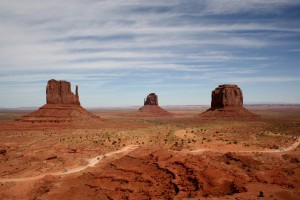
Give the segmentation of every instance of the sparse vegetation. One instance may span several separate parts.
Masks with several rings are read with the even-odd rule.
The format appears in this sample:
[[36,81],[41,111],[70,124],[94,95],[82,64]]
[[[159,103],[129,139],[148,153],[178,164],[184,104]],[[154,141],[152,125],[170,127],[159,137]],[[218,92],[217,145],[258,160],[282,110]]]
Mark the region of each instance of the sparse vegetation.
[[[255,159],[248,153],[242,154],[234,153],[231,159],[226,157],[221,152],[240,150],[248,151],[257,150],[277,150],[290,145],[296,141],[294,137],[299,129],[300,123],[290,120],[277,122],[273,121],[212,121],[204,122],[197,119],[178,118],[153,120],[144,120],[132,118],[117,119],[119,123],[104,128],[100,128],[56,129],[44,127],[40,130],[0,130],[2,143],[8,146],[5,161],[0,161],[2,177],[17,177],[30,172],[25,170],[32,169],[40,169],[34,173],[39,173],[60,170],[67,166],[81,166],[86,165],[86,159],[121,149],[129,145],[139,145],[153,153],[153,159],[149,156],[143,162],[132,160],[131,164],[138,163],[149,164],[147,170],[153,168],[158,170],[157,174],[165,174],[162,180],[173,177],[172,173],[183,173],[179,175],[175,174],[176,178],[183,184],[178,188],[184,187],[190,189],[200,187],[196,179],[192,175],[196,172],[200,182],[205,180],[204,175],[213,180],[215,174],[227,180],[232,180],[231,173],[236,173],[238,178],[246,176],[251,177],[255,173],[255,180],[262,184],[273,184],[273,178],[265,180],[263,174],[274,173],[275,169],[279,171],[284,178],[284,182],[279,178],[275,179],[280,184],[294,192],[294,184],[293,179],[296,173],[295,168],[300,161],[295,155],[283,154],[287,156],[280,159],[264,154],[253,154]],[[202,198],[214,195],[202,188],[196,195],[185,195],[189,198]],[[137,182],[147,188],[154,181],[156,176],[150,180],[144,180],[143,175],[138,175]],[[233,184],[225,194],[231,194],[236,191],[243,192],[243,184],[238,187]],[[174,192],[176,186],[170,185],[168,181],[164,186],[165,194]],[[262,191],[251,194],[257,198],[267,196]],[[162,149],[171,150],[163,157],[158,157]],[[209,153],[204,153],[205,157],[199,155],[203,153],[200,149],[214,149]],[[49,158],[53,154],[57,155],[57,159],[49,159],[43,163],[44,158]],[[116,177],[107,177],[106,180],[119,181]],[[222,183],[216,182],[216,187],[225,188]],[[191,181],[186,181],[183,177],[188,174]],[[16,166],[15,162],[19,159],[22,166]],[[176,159],[184,164],[173,164]],[[130,191],[120,187],[119,192]],[[195,166],[199,167],[200,171],[194,172]],[[114,115],[108,120],[115,121]],[[126,180],[122,180],[122,185],[126,185]],[[86,178],[92,175],[83,173]],[[186,166],[187,159],[192,159]],[[123,170],[122,173],[132,173]],[[256,172],[263,171],[262,175]],[[95,187],[91,183],[89,187]],[[214,151],[218,152],[215,156]]]
[[259,192],[259,197],[264,197],[264,192],[262,191]]

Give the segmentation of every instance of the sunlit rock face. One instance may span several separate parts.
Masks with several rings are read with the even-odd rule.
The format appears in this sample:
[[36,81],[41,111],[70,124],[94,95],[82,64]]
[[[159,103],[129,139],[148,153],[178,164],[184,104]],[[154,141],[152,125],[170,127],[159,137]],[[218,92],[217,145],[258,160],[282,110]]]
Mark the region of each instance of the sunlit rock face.
[[242,90],[236,85],[229,84],[225,84],[223,85],[219,85],[212,93],[211,108],[215,108],[232,107],[242,107],[243,105],[243,97]]
[[37,110],[32,113],[23,116],[20,121],[26,122],[30,122],[37,123],[35,122],[44,123],[74,123],[78,124],[91,123],[95,123],[99,121],[100,117],[96,115],[85,110],[80,104],[78,92],[78,85],[76,88],[75,95],[71,90],[71,86],[70,82],[64,81],[65,80],[59,81],[52,79],[48,81],[46,88],[46,104]]
[[70,82],[64,81],[59,81],[52,79],[50,81],[49,79],[46,89],[46,100],[47,104],[75,104],[80,105],[79,97],[78,92],[78,87],[76,84],[76,91],[75,95],[71,90],[71,86]]
[[158,105],[158,96],[154,93],[150,93],[146,98],[145,100],[144,98],[144,105]]
[[212,91],[211,100],[211,108],[199,115],[204,118],[229,119],[255,119],[258,117],[257,116],[243,107],[243,95],[242,91],[237,85],[229,84],[223,84],[225,85],[220,85]]

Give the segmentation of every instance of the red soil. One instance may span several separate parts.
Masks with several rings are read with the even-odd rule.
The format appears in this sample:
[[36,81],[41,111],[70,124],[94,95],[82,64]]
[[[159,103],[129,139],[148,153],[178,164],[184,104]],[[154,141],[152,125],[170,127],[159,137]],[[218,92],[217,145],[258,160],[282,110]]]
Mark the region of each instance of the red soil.
[[[246,120],[204,120],[199,117],[179,117],[161,118],[146,120],[138,118],[114,118],[116,113],[112,112],[110,120],[99,120],[94,124],[89,123],[89,118],[83,122],[77,121],[58,123],[49,122],[37,123],[33,120],[9,121],[0,122],[0,199],[176,199],[237,199],[241,200],[260,199],[297,200],[300,195],[300,184],[299,180],[300,172],[300,147],[293,144],[299,140],[300,124],[299,118],[289,118]],[[62,111],[57,111],[57,107],[53,110],[46,105],[47,114],[51,116],[41,115],[51,122],[53,116],[58,116],[57,112],[64,113],[77,119],[77,115],[72,112],[83,112],[83,119],[87,114],[78,107],[67,112],[64,105]],[[141,147],[128,153],[110,153],[131,145],[137,145]],[[94,167],[85,167],[88,163],[87,159],[102,157]],[[66,169],[68,173],[83,166],[84,170],[73,173],[60,175]],[[213,110],[210,112],[229,112],[225,115],[229,117],[231,110],[220,111]],[[38,180],[25,178],[40,176]],[[260,191],[264,193],[264,198],[259,198]],[[240,111],[242,116],[248,111]],[[21,179],[26,181],[12,181]],[[35,111],[39,113],[45,111]]]
[[[246,199],[249,194],[247,188],[251,189],[254,183],[257,185],[262,184],[261,188],[256,188],[257,197],[262,187],[266,192],[265,184],[273,184],[272,187],[279,186],[288,189],[282,189],[273,195],[280,197],[280,193],[286,193],[285,197],[289,196],[289,199],[297,199],[297,194],[291,194],[288,188],[295,188],[300,186],[295,177],[283,172],[285,168],[289,167],[290,173],[300,174],[300,170],[295,168],[297,164],[289,163],[275,156],[268,157],[275,161],[286,166],[274,165],[271,169],[269,164],[264,164],[263,160],[267,157],[263,155],[241,155],[233,153],[221,153],[217,154],[208,152],[198,155],[187,155],[171,152],[163,149],[141,148],[129,154],[114,160],[110,159],[85,173],[67,177],[63,179],[56,179],[52,177],[46,177],[35,184],[30,194],[30,198],[49,199],[156,199],[182,199],[210,197],[217,199],[231,198]],[[254,197],[252,193],[249,197]]]

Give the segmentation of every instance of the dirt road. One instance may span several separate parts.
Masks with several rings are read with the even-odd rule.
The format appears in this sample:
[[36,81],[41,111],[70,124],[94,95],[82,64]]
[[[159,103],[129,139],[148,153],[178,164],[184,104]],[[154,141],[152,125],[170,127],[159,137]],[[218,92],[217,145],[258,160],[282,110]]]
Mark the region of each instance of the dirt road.
[[46,173],[36,176],[26,177],[12,178],[8,178],[0,179],[0,182],[18,182],[34,180],[42,178],[46,176],[47,175],[57,176],[70,174],[79,172],[84,170],[89,167],[93,167],[101,161],[104,157],[108,157],[113,155],[115,154],[124,153],[128,153],[138,148],[140,146],[136,145],[129,145],[119,150],[107,153],[106,154],[93,157],[94,158],[87,159],[88,163],[87,165],[74,168],[70,169],[65,169],[59,172],[51,173]]
[[[295,149],[300,145],[300,137],[298,137],[293,144],[287,147],[278,149],[274,149],[258,150],[246,150],[248,151],[238,150],[234,151],[234,152],[239,153],[282,153],[294,150]],[[183,153],[196,154],[200,154],[207,151],[213,152],[217,152],[221,153],[224,152],[228,152],[228,150],[215,150],[203,148],[199,149],[193,150],[191,150],[173,151],[176,152]]]

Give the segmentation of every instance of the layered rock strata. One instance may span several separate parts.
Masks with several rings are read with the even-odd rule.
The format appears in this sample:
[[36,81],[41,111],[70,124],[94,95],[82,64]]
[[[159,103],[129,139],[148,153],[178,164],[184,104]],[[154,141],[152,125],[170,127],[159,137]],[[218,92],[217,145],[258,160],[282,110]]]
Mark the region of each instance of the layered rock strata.
[[223,85],[219,85],[213,92],[212,90],[211,101],[211,108],[215,108],[232,107],[242,107],[243,105],[243,95],[241,89],[236,85],[230,84],[227,84]]
[[78,92],[78,87],[76,84],[76,94],[72,93],[71,89],[71,85],[70,82],[64,81],[59,81],[52,79],[50,81],[49,79],[46,89],[46,103],[49,104],[71,104],[80,105],[79,97]]
[[150,93],[146,98],[145,100],[144,98],[144,105],[158,105],[158,96],[154,93]]
[[154,93],[150,93],[144,100],[144,106],[139,109],[138,112],[138,116],[145,117],[171,117],[172,115],[172,114],[162,108],[158,106],[158,95],[157,95]]
[[76,91],[74,95],[71,90],[71,84],[66,81],[58,81],[53,79],[48,81],[46,88],[46,104],[38,109],[38,110],[31,113],[22,117],[20,121],[31,122],[50,122],[59,123],[66,122],[70,123],[74,122],[78,122],[82,123],[100,119],[100,117],[89,112],[84,109],[80,104],[78,90],[78,86],[76,86]]
[[223,85],[219,85],[216,89],[212,91],[211,100],[211,108],[201,114],[202,117],[207,118],[232,118],[236,119],[241,118],[256,118],[257,116],[252,113],[245,108],[243,106],[243,95],[242,91],[237,85],[229,84],[225,84]]

